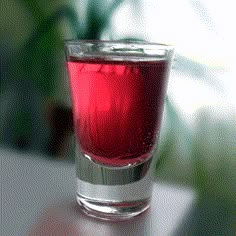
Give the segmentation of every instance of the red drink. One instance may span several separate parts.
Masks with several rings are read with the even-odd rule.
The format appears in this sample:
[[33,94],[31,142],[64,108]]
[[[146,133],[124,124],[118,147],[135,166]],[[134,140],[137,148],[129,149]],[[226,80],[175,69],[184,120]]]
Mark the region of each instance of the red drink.
[[138,162],[150,157],[154,148],[161,120],[167,79],[168,62],[164,60],[148,61],[120,61],[90,60],[80,60],[70,57],[67,64],[70,80],[72,102],[73,106],[74,122],[76,138],[82,152],[90,157],[91,159],[100,163],[116,166],[121,166]]

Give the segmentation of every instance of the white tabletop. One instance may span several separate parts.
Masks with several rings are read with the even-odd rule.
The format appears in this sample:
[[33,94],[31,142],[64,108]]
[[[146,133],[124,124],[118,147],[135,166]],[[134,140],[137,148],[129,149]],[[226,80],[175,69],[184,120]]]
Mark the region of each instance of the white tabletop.
[[2,212],[1,216],[2,228],[1,236],[10,236],[14,235],[18,236],[25,235],[57,235],[102,236],[106,235],[119,236],[154,236],[158,235],[165,236],[171,236],[188,215],[196,199],[196,195],[191,189],[187,189],[179,186],[173,186],[157,182],[154,187],[153,197],[150,209],[141,215],[130,220],[122,222],[107,222],[98,220],[88,217],[81,212],[75,200],[75,169],[74,164],[63,161],[53,161],[41,156],[13,152],[9,150],[0,149],[1,169],[1,204]]

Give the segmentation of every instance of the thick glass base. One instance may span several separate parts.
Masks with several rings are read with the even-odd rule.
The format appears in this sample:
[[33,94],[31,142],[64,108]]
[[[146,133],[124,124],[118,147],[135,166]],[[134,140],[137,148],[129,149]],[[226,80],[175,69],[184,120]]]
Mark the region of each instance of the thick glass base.
[[139,214],[146,210],[149,206],[150,200],[152,193],[153,182],[152,175],[153,171],[152,158],[149,159],[135,165],[131,165],[119,167],[108,166],[93,162],[88,156],[81,153],[76,156],[77,178],[77,201],[86,214],[102,219],[111,220],[122,220],[130,218]]
[[88,199],[82,196],[78,195],[77,196],[77,201],[82,208],[83,211],[88,215],[97,218],[105,220],[114,221],[118,221],[125,220],[131,218],[140,214],[149,208],[150,203],[150,199],[143,200],[141,201],[125,202],[121,202],[97,201],[92,199]]

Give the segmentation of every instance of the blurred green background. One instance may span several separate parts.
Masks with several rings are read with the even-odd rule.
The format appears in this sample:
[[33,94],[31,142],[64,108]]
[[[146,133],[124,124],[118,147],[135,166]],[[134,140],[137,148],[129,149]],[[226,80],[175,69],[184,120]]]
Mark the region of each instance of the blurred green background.
[[72,1],[56,0],[48,2],[40,0],[1,0],[0,31],[1,81],[0,105],[1,109],[0,128],[0,138],[1,146],[20,150],[26,152],[44,153],[48,158],[61,159],[73,161],[74,140],[73,135],[69,93],[64,63],[64,39],[139,39],[172,44],[176,47],[176,54],[170,78],[158,153],[157,178],[163,181],[189,186],[198,192],[198,202],[188,223],[179,231],[179,235],[234,235],[235,226],[236,164],[236,105],[232,82],[236,75],[232,55],[223,53],[232,49],[232,45],[226,49],[227,43],[233,41],[229,31],[225,31],[224,27],[229,19],[224,15],[225,22],[218,21],[223,16],[214,12],[220,8],[214,8],[214,1],[209,1],[208,6],[202,1],[183,0],[174,2],[170,1],[140,0],[102,0],[98,1],[92,0]]

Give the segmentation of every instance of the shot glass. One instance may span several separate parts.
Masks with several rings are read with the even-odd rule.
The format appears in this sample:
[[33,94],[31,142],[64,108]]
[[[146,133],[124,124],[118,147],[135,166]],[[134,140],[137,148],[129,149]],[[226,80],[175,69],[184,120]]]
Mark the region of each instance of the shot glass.
[[65,45],[66,57],[66,62],[69,80],[76,140],[76,164],[77,188],[76,197],[79,204],[86,213],[94,217],[110,220],[121,220],[133,217],[148,209],[151,200],[156,158],[152,156],[157,146],[158,137],[163,111],[163,107],[173,50],[172,46],[154,43],[122,41],[79,40],[75,41],[66,41]]

